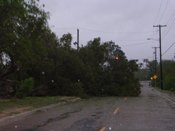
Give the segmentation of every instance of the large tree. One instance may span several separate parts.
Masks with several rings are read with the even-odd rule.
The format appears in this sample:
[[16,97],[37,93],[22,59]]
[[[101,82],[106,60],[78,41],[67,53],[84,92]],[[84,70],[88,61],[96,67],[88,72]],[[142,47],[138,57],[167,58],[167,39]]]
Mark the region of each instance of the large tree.
[[[30,63],[38,61],[39,58],[44,51],[41,45],[43,41],[42,32],[46,32],[44,31],[47,30],[47,24],[46,20],[47,18],[47,14],[42,10],[38,7],[37,3],[33,0],[29,2],[27,2],[23,0],[19,0],[17,1],[12,1],[11,3],[5,4],[0,8],[0,41],[1,45],[0,50],[0,56],[3,63],[3,65],[1,61],[1,66],[3,66],[2,70],[0,73],[0,80],[15,72],[16,71],[21,69],[26,65],[30,64]],[[7,60],[6,62],[1,58],[5,58]]]
[[4,83],[7,83],[7,79],[13,81],[15,93],[20,95],[26,93],[26,95],[80,95],[84,94],[93,95],[139,95],[138,81],[134,77],[133,73],[138,68],[135,61],[128,61],[124,53],[118,45],[111,41],[103,43],[101,42],[100,38],[95,38],[87,43],[84,47],[81,47],[78,51],[71,47],[72,39],[72,35],[69,33],[63,35],[59,40],[57,37],[50,29],[47,23],[48,14],[39,6],[39,2],[34,0],[29,1],[19,0],[11,3],[4,4],[0,10],[0,21],[1,23],[0,28],[0,92],[3,92],[1,87],[6,87]]

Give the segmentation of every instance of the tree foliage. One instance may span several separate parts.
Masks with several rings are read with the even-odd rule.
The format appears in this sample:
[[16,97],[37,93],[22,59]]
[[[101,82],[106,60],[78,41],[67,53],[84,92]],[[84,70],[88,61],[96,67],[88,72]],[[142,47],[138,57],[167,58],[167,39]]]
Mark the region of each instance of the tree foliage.
[[112,95],[123,96],[121,95],[136,96],[140,94],[139,81],[134,77],[134,73],[138,68],[136,61],[127,59],[124,53],[118,45],[111,41],[102,43],[100,38],[95,38],[91,40],[83,47],[78,50],[72,48],[72,36],[70,33],[64,34],[59,40],[57,37],[50,29],[47,22],[48,14],[39,6],[39,2],[32,0],[33,1],[18,0],[9,4],[1,5],[0,12],[0,55],[0,92],[5,92],[0,94],[2,96],[19,96],[21,97],[31,95],[38,95],[42,96],[51,95],[76,95],[80,96],[87,95],[101,96],[102,95]]
[[[163,73],[163,86],[165,90],[170,90],[175,91],[175,83],[174,85],[175,77],[175,62],[171,60],[164,60],[162,61]],[[149,72],[147,74],[149,75],[149,79],[156,74],[157,75],[157,79],[155,80],[152,80],[152,83],[151,81],[152,85],[154,85],[156,80],[156,85],[156,86],[160,87],[160,64],[158,63],[155,64],[155,61],[148,61],[147,67],[149,70]],[[157,71],[155,71],[155,65],[157,65],[156,67]]]
[[175,67],[175,62],[170,60],[165,60],[167,61],[163,61],[163,68],[164,82],[164,89],[168,90],[175,91],[175,69],[174,71]]

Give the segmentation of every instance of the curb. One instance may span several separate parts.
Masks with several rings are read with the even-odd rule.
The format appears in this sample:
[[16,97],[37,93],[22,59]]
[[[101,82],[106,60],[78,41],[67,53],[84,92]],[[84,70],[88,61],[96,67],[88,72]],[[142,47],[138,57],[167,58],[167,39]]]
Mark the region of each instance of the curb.
[[69,103],[71,103],[81,100],[80,98],[74,98],[74,99],[63,101],[65,102],[60,102],[56,104],[53,104],[46,106],[34,109],[30,111],[23,112],[18,114],[16,114],[2,118],[0,120],[0,126],[4,126],[11,123],[22,119],[37,112],[44,111],[46,111],[52,108],[62,105]]

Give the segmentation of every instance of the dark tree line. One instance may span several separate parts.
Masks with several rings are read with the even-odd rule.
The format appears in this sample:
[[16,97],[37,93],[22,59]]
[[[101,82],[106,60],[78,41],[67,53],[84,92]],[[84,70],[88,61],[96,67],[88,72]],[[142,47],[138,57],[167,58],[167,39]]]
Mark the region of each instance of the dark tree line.
[[[148,61],[147,59],[146,63],[146,67],[144,68],[140,68],[138,72],[137,73],[137,77],[141,79],[139,80],[151,80],[152,87],[153,86],[155,86],[160,88],[160,63],[156,62],[158,61],[152,60],[154,61]],[[164,90],[168,90],[175,91],[175,61],[171,60],[164,60],[162,61],[163,69],[163,88]],[[157,79],[154,79],[155,74],[157,77]]]
[[175,61],[167,60],[165,61],[163,61],[163,68],[164,82],[164,89],[167,90],[175,91]]
[[134,76],[134,72],[138,70],[138,66],[134,60],[128,61],[124,53],[118,45],[111,41],[105,42],[101,42],[100,38],[95,38],[87,43],[86,46],[80,48],[78,51],[71,46],[72,41],[72,37],[70,33],[63,35],[59,40],[57,37],[50,29],[47,22],[48,17],[48,13],[46,13],[40,5],[38,1],[33,0],[29,2],[22,0],[12,1],[10,3],[3,1],[0,8],[0,82],[0,96],[5,97],[18,96],[16,97],[33,96],[62,95],[76,95],[80,96],[87,95],[99,96],[104,95],[114,95],[121,96],[125,95],[132,96],[136,96],[140,94],[140,89],[138,80]]

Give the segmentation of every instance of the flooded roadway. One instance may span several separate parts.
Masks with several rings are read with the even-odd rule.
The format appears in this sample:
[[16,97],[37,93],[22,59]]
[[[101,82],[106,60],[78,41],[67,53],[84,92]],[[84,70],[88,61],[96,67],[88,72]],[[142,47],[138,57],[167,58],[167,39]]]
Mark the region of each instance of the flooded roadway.
[[175,95],[172,93],[164,93],[157,90],[151,87],[149,87],[148,82],[142,82],[143,87],[141,88],[143,93],[138,97],[107,97],[93,98],[79,101],[74,103],[62,105],[43,111],[39,111],[29,116],[25,117],[13,122],[6,125],[0,126],[0,131],[175,131]]

